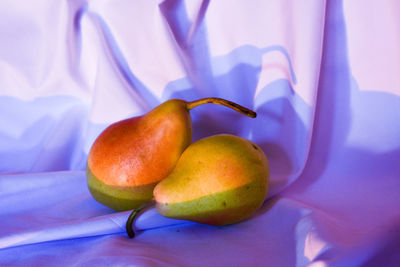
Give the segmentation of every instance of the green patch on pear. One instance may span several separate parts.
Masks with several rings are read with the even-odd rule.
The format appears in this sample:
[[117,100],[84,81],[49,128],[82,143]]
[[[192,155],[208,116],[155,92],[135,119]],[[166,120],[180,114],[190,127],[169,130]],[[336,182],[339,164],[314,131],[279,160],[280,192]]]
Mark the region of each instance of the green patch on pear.
[[266,184],[259,181],[255,181],[250,184],[226,191],[204,196],[197,199],[178,203],[156,203],[156,210],[162,215],[170,218],[187,220],[205,224],[222,226],[236,223],[245,219],[255,212],[262,205],[262,201],[265,197],[266,193]]
[[114,210],[118,211],[122,211],[129,210],[137,208],[147,201],[153,197],[153,189],[156,183],[146,185],[138,186],[116,186],[106,185],[97,178],[91,171],[89,167],[87,167],[87,179],[88,187],[94,199],[106,206]]

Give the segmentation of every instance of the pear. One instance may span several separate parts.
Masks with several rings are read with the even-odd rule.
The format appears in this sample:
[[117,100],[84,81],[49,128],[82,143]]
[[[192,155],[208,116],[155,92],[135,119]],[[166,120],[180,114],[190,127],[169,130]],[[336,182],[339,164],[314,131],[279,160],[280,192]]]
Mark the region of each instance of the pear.
[[191,144],[182,154],[173,171],[154,188],[154,196],[157,212],[166,217],[187,220],[209,225],[229,225],[246,219],[260,207],[266,198],[269,182],[269,167],[267,158],[261,148],[249,140],[233,135],[222,134],[205,138]]
[[155,185],[172,171],[182,153],[191,142],[192,136],[192,125],[189,111],[196,106],[207,103],[213,103],[228,106],[250,117],[257,116],[254,112],[227,100],[216,98],[207,98],[189,102],[177,99],[168,100],[144,115],[123,120],[110,125],[98,137],[93,144],[89,152],[86,171],[88,187],[93,197],[99,202],[117,211],[130,210],[138,207],[152,198]]

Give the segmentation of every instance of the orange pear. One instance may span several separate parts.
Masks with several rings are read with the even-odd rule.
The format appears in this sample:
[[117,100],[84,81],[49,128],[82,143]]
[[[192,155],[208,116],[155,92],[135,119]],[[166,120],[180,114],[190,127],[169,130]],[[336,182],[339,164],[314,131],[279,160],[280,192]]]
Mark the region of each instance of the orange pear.
[[182,153],[191,142],[192,136],[192,125],[189,111],[196,106],[207,103],[213,103],[228,106],[250,117],[257,116],[254,112],[227,100],[216,98],[207,98],[189,102],[177,99],[168,100],[142,116],[131,118],[114,123],[104,130],[94,142],[88,155],[87,170],[87,181],[90,192],[97,201],[117,211],[133,209],[138,207],[152,198],[155,185],[172,171]]

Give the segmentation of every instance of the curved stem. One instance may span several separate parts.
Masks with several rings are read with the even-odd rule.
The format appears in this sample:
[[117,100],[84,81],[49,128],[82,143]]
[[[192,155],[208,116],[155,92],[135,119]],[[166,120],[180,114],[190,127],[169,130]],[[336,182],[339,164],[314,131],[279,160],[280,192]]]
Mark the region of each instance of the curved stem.
[[135,233],[133,229],[133,223],[139,213],[144,209],[155,203],[152,201],[151,201],[143,204],[136,209],[132,210],[132,211],[127,220],[126,225],[126,231],[129,238],[131,238],[135,237]]
[[203,104],[210,103],[221,105],[231,108],[249,117],[254,118],[257,116],[256,112],[242,106],[231,101],[219,98],[205,98],[201,99],[189,102],[186,105],[187,109],[190,110],[195,107]]

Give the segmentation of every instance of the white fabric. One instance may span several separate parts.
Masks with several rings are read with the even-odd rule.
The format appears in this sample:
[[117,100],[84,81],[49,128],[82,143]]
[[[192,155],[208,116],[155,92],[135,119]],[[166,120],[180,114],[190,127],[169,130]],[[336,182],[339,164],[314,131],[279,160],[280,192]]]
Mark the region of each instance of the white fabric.
[[[380,1],[286,1],[170,0],[160,1],[96,0],[38,1],[2,0],[0,4],[0,246],[0,265],[125,266],[397,266],[399,262],[400,192],[400,5],[396,0]],[[254,216],[245,222],[225,227],[214,227],[163,218],[152,209],[145,211],[136,222],[137,236],[131,240],[123,233],[128,212],[116,213],[96,202],[88,191],[84,172],[88,152],[95,138],[110,123],[129,117],[141,115],[170,98],[193,100],[210,96],[225,98],[255,110],[259,116],[252,120],[224,107],[209,104],[192,109],[194,141],[217,133],[230,133],[250,139],[260,145],[269,159],[271,168],[271,185],[266,203]]]

